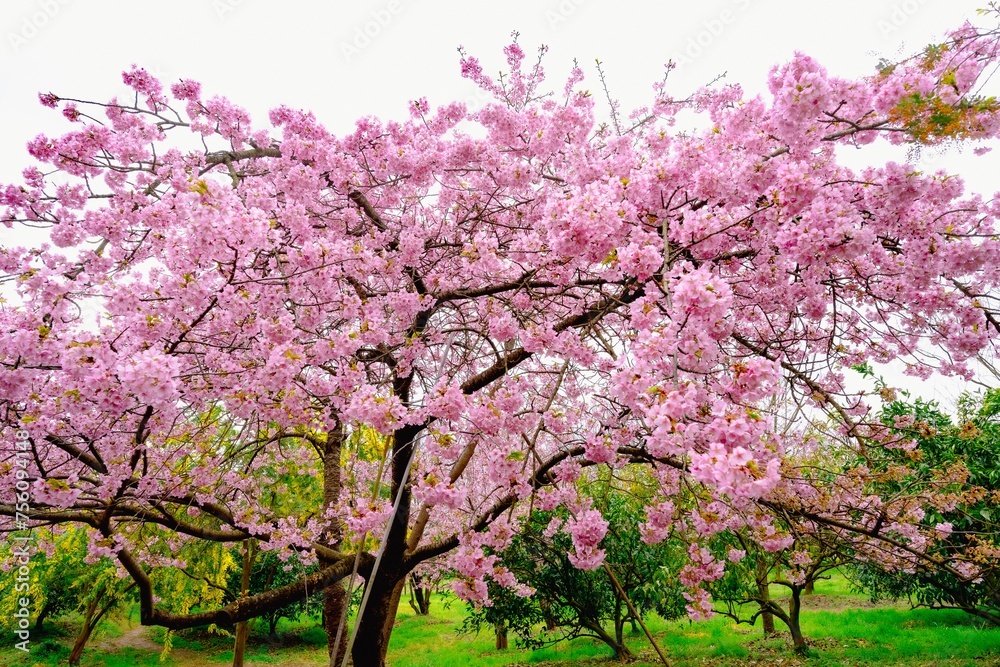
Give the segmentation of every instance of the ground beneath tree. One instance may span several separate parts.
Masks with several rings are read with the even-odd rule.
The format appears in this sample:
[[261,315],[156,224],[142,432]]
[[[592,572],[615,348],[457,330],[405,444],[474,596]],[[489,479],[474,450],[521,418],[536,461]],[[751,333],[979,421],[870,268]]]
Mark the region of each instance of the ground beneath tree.
[[[801,595],[801,604],[804,609],[821,610],[865,609],[878,607],[901,606],[897,603],[873,603],[869,600],[861,599],[840,595],[817,594]],[[777,598],[773,598],[787,607],[787,598]]]
[[[137,624],[123,629],[123,634],[116,637],[105,637],[88,645],[86,652],[112,652],[130,649],[142,652],[151,652],[160,653],[163,648],[161,644],[150,639],[149,634],[150,628]],[[245,667],[274,667],[278,664],[282,667],[316,667],[329,665],[323,650],[294,650],[282,649],[280,660],[276,660],[276,656],[268,655],[266,659],[253,659],[253,655],[245,661]],[[225,650],[215,648],[200,650],[179,647],[171,649],[169,656],[173,663],[187,667],[219,667],[232,660],[220,662],[218,655]]]

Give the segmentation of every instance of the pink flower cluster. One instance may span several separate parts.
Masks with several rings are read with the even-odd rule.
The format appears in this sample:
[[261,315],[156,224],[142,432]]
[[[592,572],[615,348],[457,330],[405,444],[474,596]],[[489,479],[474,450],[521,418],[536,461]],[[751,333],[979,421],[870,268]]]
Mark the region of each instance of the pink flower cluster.
[[564,530],[570,535],[574,550],[567,555],[573,565],[584,570],[593,570],[598,568],[603,564],[606,552],[598,547],[606,534],[609,525],[600,512],[594,509],[589,509],[579,512],[567,521]]

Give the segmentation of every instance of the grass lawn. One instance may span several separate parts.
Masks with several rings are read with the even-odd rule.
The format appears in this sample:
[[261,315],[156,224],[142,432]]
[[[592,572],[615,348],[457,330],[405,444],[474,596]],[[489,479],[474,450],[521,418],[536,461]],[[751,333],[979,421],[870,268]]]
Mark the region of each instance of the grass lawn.
[[[804,597],[803,630],[810,642],[810,654],[798,657],[789,650],[787,635],[765,640],[759,627],[737,626],[722,616],[700,624],[683,621],[666,622],[654,616],[647,621],[673,667],[848,667],[1000,667],[1000,628],[985,627],[970,615],[952,611],[911,610],[896,606],[874,606],[852,592],[841,577],[818,583],[815,595]],[[465,613],[465,605],[449,595],[435,595],[429,617],[416,616],[404,601],[392,638],[388,660],[393,667],[556,667],[609,665],[610,650],[598,642],[585,638],[533,651],[516,649],[513,635],[509,651],[495,651],[492,633],[470,636],[456,633]],[[136,611],[129,618],[106,624],[90,642],[82,663],[84,667],[222,667],[232,661],[231,639],[202,633],[182,633],[173,637],[171,653],[161,661],[163,630],[138,627]],[[278,642],[255,637],[248,650],[248,666],[312,667],[326,665],[325,634],[317,627],[318,619],[304,619],[296,623],[281,622]],[[73,638],[72,622],[43,637],[34,638],[29,656],[15,650],[8,636],[0,643],[0,667],[46,667],[64,664]],[[640,658],[633,667],[661,665],[642,634],[630,638],[630,647]]]
[[[986,628],[970,615],[955,611],[912,610],[893,606],[872,606],[862,597],[851,595],[842,581],[818,583],[816,595],[806,597],[807,609],[803,611],[803,630],[810,641],[810,655],[800,657],[791,652],[788,634],[765,640],[759,626],[736,625],[730,620],[719,616],[707,622],[691,623],[687,620],[668,622],[652,616],[647,623],[673,667],[737,667],[770,665],[824,667],[842,666],[969,667],[1000,666],[1000,628]],[[581,639],[532,652],[513,649],[501,653],[493,649],[493,637],[484,633],[477,638],[454,633],[464,614],[462,604],[435,599],[430,617],[414,616],[410,609],[402,610],[392,640],[389,657],[393,666],[418,667],[485,667],[538,665],[547,667],[608,664],[610,650],[595,640]],[[628,645],[641,658],[633,667],[653,667],[661,664],[643,635],[633,636]]]

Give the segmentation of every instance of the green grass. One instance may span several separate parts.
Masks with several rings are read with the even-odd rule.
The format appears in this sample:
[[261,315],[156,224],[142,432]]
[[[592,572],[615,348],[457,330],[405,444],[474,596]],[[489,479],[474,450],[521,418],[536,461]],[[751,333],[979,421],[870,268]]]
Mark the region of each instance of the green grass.
[[[864,597],[855,593],[844,577],[838,574],[817,584],[815,596],[807,596],[802,617],[803,631],[811,644],[809,655],[801,658],[791,652],[788,634],[765,640],[759,626],[736,625],[721,615],[707,622],[692,623],[687,620],[668,622],[652,616],[647,623],[673,667],[734,667],[773,664],[798,665],[813,667],[855,666],[936,667],[974,667],[1000,666],[1000,628],[986,628],[970,615],[955,611],[912,610],[895,606],[872,607]],[[511,649],[501,652],[493,649],[493,636],[485,632],[477,637],[456,634],[464,614],[463,604],[443,596],[435,596],[429,617],[414,616],[410,609],[401,607],[389,652],[390,664],[411,667],[490,667],[543,664],[547,667],[607,664],[612,652],[598,641],[584,638],[535,651],[517,650],[511,636]],[[629,648],[641,658],[633,667],[652,667],[660,664],[644,636],[628,636]],[[788,596],[787,590],[775,586],[771,593],[777,600]],[[808,609],[810,604],[829,606],[830,610]]]
[[[839,575],[817,584],[816,595],[807,597],[802,617],[803,630],[811,645],[807,657],[792,654],[787,635],[764,639],[759,626],[736,625],[722,616],[700,623],[649,618],[647,623],[674,667],[761,667],[774,664],[792,667],[1000,667],[1000,628],[987,628],[971,616],[955,611],[910,610],[899,606],[874,606],[851,590],[849,582]],[[595,640],[583,638],[532,651],[514,648],[515,638],[510,636],[511,649],[496,652],[492,633],[484,632],[478,636],[458,634],[466,606],[449,595],[434,595],[430,616],[416,616],[404,601],[401,605],[389,652],[392,667],[570,667],[609,666],[610,650]],[[214,667],[232,663],[232,638],[191,631],[173,635],[174,653],[161,663],[158,650],[130,647],[110,649],[118,639],[132,632],[136,620],[127,618],[107,625],[84,656],[83,667]],[[315,617],[278,624],[279,642],[273,642],[260,632],[249,644],[247,657],[249,665],[319,665],[324,663],[326,638]],[[5,636],[0,644],[0,667],[46,667],[64,664],[76,632],[71,618],[40,637],[34,637],[30,657],[15,651]],[[644,635],[628,636],[629,648],[641,658],[632,667],[652,667],[659,664]],[[146,638],[162,642],[163,630],[145,630]],[[777,598],[788,595],[776,586],[771,595]]]

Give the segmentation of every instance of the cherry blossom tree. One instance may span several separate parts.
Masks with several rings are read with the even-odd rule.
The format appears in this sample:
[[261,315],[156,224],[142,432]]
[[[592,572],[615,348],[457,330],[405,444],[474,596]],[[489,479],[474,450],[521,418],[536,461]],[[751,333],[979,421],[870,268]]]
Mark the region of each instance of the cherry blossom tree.
[[[863,464],[835,482],[798,476],[785,454],[808,444],[794,431],[778,431],[761,407],[783,391],[836,419],[839,437],[863,462],[873,448],[901,445],[868,419],[868,403],[845,389],[845,367],[901,359],[915,375],[969,373],[969,360],[994,344],[1000,325],[993,295],[998,279],[997,202],[965,192],[961,178],[893,162],[857,170],[839,163],[838,153],[880,142],[915,145],[990,140],[1000,131],[1000,106],[976,88],[997,59],[997,32],[965,25],[916,56],[859,79],[841,79],[801,53],[770,71],[768,96],[748,96],[736,85],[708,88],[679,99],[661,82],[648,107],[598,123],[594,97],[575,68],[559,92],[545,90],[542,58],[530,63],[516,41],[505,49],[509,71],[495,79],[463,51],[461,71],[496,100],[477,111],[413,100],[406,121],[360,118],[353,134],[335,137],[310,113],[277,106],[262,125],[226,98],[205,95],[193,80],[164,85],[139,67],[123,74],[129,97],[98,103],[46,93],[39,97],[75,126],[63,136],[33,138],[23,184],[0,189],[5,226],[29,234],[0,253],[10,293],[0,315],[0,421],[4,442],[20,443],[0,461],[3,530],[74,521],[89,528],[92,557],[112,557],[138,586],[142,623],[176,628],[247,621],[324,588],[332,663],[353,644],[355,666],[381,665],[407,574],[432,559],[447,558],[461,596],[487,605],[485,577],[517,590],[519,584],[497,560],[527,507],[566,508],[575,565],[599,568],[607,522],[573,484],[594,465],[650,464],[659,488],[641,531],[654,542],[674,529],[714,534],[710,519],[755,530],[764,549],[779,551],[793,544],[769,514],[781,511],[910,558],[921,558],[936,537],[918,525],[919,500],[882,504],[865,493]],[[149,573],[187,540],[241,543],[252,538],[265,550],[318,562],[320,569],[286,586],[199,612],[173,613],[160,604]],[[711,613],[702,583],[720,575],[721,564],[695,543],[686,579],[693,616]],[[313,474],[323,481],[313,509],[263,501],[266,493]],[[367,582],[357,631],[343,628],[345,588],[356,575]],[[713,511],[691,514],[671,500],[684,480],[704,486]],[[968,560],[939,563],[967,579],[979,575]],[[697,121],[695,131],[678,131],[678,118]]]

